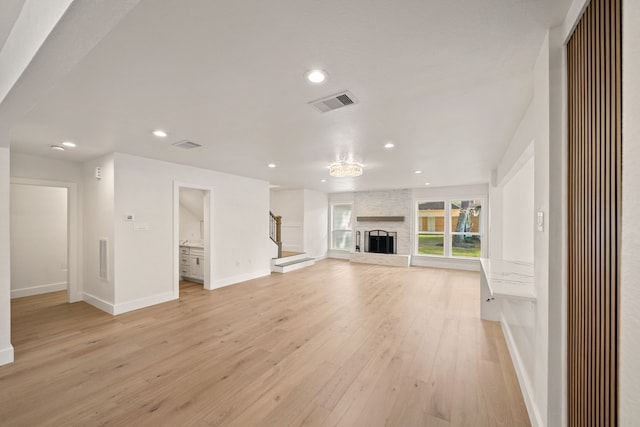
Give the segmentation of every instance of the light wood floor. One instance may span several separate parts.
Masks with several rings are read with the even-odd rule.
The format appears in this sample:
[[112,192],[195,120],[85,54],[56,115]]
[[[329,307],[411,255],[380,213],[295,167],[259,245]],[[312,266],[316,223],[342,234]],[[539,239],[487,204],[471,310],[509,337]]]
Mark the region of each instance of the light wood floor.
[[12,332],[16,363],[0,367],[0,424],[4,426],[71,425],[156,426],[160,425],[279,426],[525,426],[530,424],[499,324],[479,320],[479,278],[477,273],[420,268],[381,267],[325,259],[314,266],[282,275],[278,274],[213,291],[185,282],[179,300],[113,317],[84,303],[66,304],[64,292],[12,300]]

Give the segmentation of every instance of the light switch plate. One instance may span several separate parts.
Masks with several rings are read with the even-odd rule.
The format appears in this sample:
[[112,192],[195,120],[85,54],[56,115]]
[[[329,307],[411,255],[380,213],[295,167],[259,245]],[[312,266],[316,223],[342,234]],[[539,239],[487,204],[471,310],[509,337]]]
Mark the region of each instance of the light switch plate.
[[542,211],[538,211],[540,212],[537,212],[537,230],[539,231],[543,231],[544,229],[544,214]]

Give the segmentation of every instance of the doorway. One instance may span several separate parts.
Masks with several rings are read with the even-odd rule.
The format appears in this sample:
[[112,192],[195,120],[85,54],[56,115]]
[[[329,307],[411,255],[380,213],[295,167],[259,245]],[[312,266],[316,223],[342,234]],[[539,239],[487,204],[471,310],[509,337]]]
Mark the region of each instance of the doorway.
[[211,279],[212,275],[212,266],[210,261],[211,247],[211,199],[212,189],[205,186],[174,182],[174,252],[175,256],[174,275],[174,294],[179,297],[181,285],[193,287],[202,285],[206,289],[212,289]]
[[82,294],[79,283],[77,200],[77,184],[53,181],[12,178],[11,183],[10,199],[11,207],[11,297],[16,298],[65,290],[67,302],[82,301]]

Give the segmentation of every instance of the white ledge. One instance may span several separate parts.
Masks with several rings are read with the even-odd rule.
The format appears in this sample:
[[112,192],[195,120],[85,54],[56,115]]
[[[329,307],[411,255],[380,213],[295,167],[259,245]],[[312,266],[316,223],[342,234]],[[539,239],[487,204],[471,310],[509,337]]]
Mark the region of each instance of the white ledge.
[[506,298],[517,299],[536,302],[536,297],[534,279],[534,265],[530,263],[493,259],[481,258],[482,274],[486,280],[491,296],[495,298]]

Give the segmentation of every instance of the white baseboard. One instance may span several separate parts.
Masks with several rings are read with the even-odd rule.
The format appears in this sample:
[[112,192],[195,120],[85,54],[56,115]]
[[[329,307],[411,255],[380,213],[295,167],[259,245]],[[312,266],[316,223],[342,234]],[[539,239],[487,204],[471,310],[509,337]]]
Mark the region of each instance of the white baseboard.
[[329,258],[341,259],[346,260],[350,260],[350,251],[336,250],[329,250],[328,255]]
[[420,256],[415,255],[411,257],[411,266],[415,266],[437,268],[471,271],[480,271],[480,261],[473,259],[457,259],[443,258]]
[[11,299],[42,294],[47,293],[59,291],[67,290],[67,282],[62,282],[58,283],[47,284],[41,285],[18,289],[11,289]]
[[115,309],[114,305],[99,298],[85,292],[83,295],[83,301],[101,310],[113,315],[115,314]]
[[11,363],[14,361],[14,349],[10,344],[7,348],[0,349],[0,366],[3,365]]
[[527,409],[529,417],[533,427],[542,427],[545,425],[542,421],[539,410],[535,402],[534,390],[524,369],[524,365],[509,326],[502,313],[500,322],[511,357],[517,376]]
[[243,274],[222,279],[214,280],[211,290],[223,287],[254,279],[262,277],[268,276],[272,273],[269,269],[265,269],[254,272],[248,273]]
[[160,294],[121,303],[117,303],[114,308],[114,315],[122,314],[128,312],[152,306],[158,304],[166,302],[177,299],[176,294],[173,291]]

